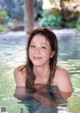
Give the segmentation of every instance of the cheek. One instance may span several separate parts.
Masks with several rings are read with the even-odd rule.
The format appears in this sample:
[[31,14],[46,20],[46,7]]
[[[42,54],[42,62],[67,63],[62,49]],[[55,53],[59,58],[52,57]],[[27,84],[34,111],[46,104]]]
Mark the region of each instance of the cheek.
[[44,51],[46,52],[42,52],[42,55],[49,58],[51,55],[50,51]]
[[44,56],[48,54],[48,51],[42,50],[40,50],[40,54]]

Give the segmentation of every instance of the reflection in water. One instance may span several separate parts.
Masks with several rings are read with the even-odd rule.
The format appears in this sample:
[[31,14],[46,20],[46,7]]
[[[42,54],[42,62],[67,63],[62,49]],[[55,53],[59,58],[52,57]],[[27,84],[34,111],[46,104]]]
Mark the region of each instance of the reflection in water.
[[[13,77],[13,70],[10,68],[13,67],[15,67],[15,65],[20,65],[24,63],[25,57],[26,52],[25,51],[26,41],[25,36],[21,36],[17,37],[19,36],[13,37],[15,36],[8,37],[10,36],[5,37],[1,37],[0,35],[0,73],[1,77],[3,76],[3,79],[0,78],[1,81],[0,82],[1,83],[0,88],[2,85],[2,89],[4,89],[5,91],[2,90],[2,93],[0,94],[4,95],[4,91],[5,93],[6,91],[6,97],[10,94],[12,95],[13,86],[11,77],[8,75],[12,75]],[[62,38],[58,38],[59,46],[59,54],[58,58],[59,60],[59,64],[62,65],[62,66],[67,68],[72,76],[75,76],[72,78],[74,82],[73,84],[75,84],[75,80],[78,80],[77,81],[76,85],[77,83],[78,88],[80,88],[80,75],[79,77],[80,73],[80,37],[66,37]],[[38,102],[38,106],[44,102],[39,102],[39,100],[38,99],[33,97],[34,98],[36,102],[34,103]],[[15,105],[13,102],[13,108],[12,112],[9,113],[13,113],[14,110],[15,112],[16,113],[20,113],[16,111],[14,105]],[[74,105],[78,105],[77,104],[74,99],[72,102],[74,102]],[[4,81],[6,81],[5,83],[7,88],[4,88]],[[23,113],[24,109],[24,108],[22,109],[21,107],[21,113]],[[79,95],[79,93],[76,93],[76,95]],[[76,109],[75,107],[76,111],[78,111],[77,107]],[[21,90],[24,89],[23,87]],[[5,75],[5,77],[4,77],[3,75]],[[51,96],[50,96],[51,98],[53,97]],[[9,103],[8,101],[7,104]],[[25,102],[24,104],[26,105]],[[20,105],[22,106],[21,103]],[[8,71],[7,69],[8,67]],[[1,103],[1,99],[0,101]],[[47,104],[46,106],[48,106]],[[76,79],[75,78],[76,76]],[[79,103],[79,100],[78,101]],[[72,104],[73,106],[73,103]]]
[[22,102],[27,108],[29,112],[30,113],[58,113],[58,109],[57,108],[58,106],[62,106],[67,102],[66,99],[64,99],[62,95],[67,93],[65,92],[60,92],[57,86],[49,86],[42,84],[38,83],[40,84],[35,84],[33,88],[31,89],[26,89],[23,87],[16,87],[15,93],[14,96],[18,99],[22,101]]

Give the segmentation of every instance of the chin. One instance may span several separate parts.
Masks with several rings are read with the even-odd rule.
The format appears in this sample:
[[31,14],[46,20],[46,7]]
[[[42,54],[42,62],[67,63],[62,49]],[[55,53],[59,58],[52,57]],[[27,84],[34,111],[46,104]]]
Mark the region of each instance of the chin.
[[32,64],[36,67],[39,67],[43,65],[37,64]]
[[40,62],[42,61],[33,61],[33,65],[40,66],[44,63],[42,63]]

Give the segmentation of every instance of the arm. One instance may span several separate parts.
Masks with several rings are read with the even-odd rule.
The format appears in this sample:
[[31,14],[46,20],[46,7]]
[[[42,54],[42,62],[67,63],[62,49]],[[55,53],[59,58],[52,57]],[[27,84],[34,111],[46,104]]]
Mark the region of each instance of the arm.
[[54,107],[55,107],[59,104],[57,104],[55,100],[54,102],[51,98],[51,96],[49,92],[47,87],[45,86],[46,87],[43,86],[42,88],[38,90],[34,93],[32,95],[34,98],[45,104],[50,105]]
[[25,86],[25,79],[24,75],[21,70],[20,71],[21,66],[17,68],[14,70],[14,77],[16,85],[16,86],[23,87]]
[[60,91],[63,98],[66,99],[71,96],[73,90],[72,85],[70,78],[70,76],[67,70],[60,68],[56,71],[56,76],[55,74],[56,78],[55,76],[56,83]]
[[25,78],[21,70],[20,69],[22,66],[19,67],[14,70],[14,77],[16,85],[15,94],[14,95],[17,99],[22,100],[24,100],[22,99],[26,96],[25,91]]

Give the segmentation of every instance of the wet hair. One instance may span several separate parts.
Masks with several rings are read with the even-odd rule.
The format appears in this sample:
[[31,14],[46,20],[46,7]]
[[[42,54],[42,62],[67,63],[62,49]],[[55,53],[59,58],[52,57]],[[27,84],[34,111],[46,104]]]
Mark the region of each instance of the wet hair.
[[40,34],[43,36],[46,36],[44,37],[48,40],[51,47],[51,50],[54,51],[55,51],[55,55],[51,58],[50,59],[50,64],[49,62],[50,68],[50,70],[49,77],[47,85],[50,85],[54,77],[56,67],[57,61],[58,48],[58,44],[56,34],[55,36],[54,32],[47,28],[37,28],[35,29],[30,33],[27,45],[26,49],[27,53],[27,61],[26,65],[27,63],[26,68],[26,76],[27,74],[26,81],[26,85],[25,83],[26,88],[32,88],[34,86],[34,82],[36,78],[36,74],[35,76],[33,69],[33,64],[29,57],[29,49],[31,41],[35,35]]

